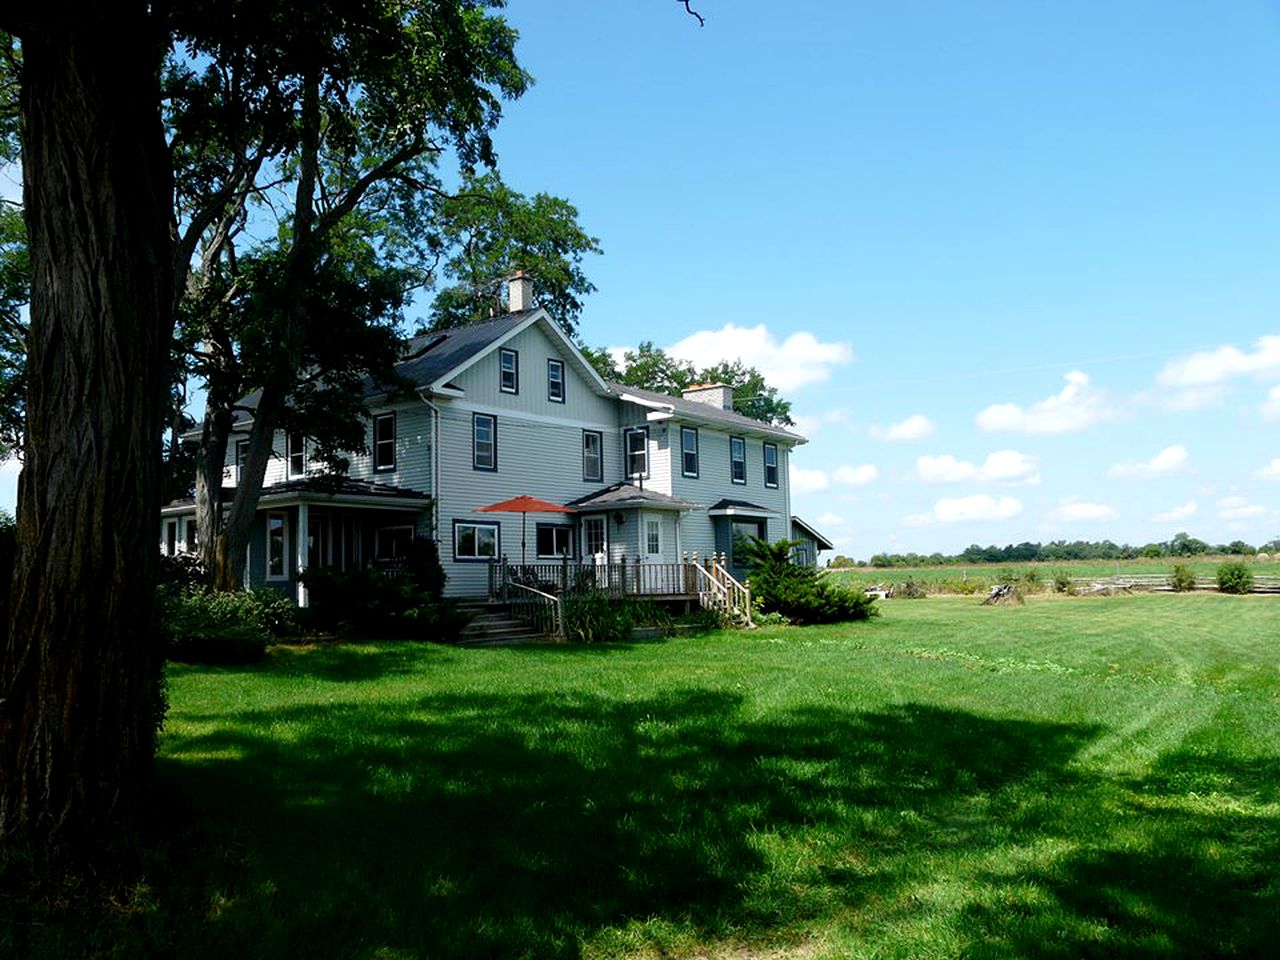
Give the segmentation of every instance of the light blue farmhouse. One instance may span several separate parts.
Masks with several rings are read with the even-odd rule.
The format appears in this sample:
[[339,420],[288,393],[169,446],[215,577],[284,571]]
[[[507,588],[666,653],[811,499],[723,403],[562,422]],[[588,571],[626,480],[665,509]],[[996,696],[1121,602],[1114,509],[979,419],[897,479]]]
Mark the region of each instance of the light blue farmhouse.
[[[510,282],[510,312],[482,324],[414,337],[396,371],[415,387],[411,399],[371,396],[366,452],[352,454],[345,478],[320,473],[303,435],[278,433],[261,497],[245,575],[250,587],[272,586],[308,603],[298,572],[311,567],[349,569],[396,560],[416,536],[437,540],[450,595],[478,597],[493,591],[494,568],[505,558],[514,564],[593,566],[607,582],[609,568],[630,571],[619,582],[650,593],[684,593],[684,582],[663,585],[647,573],[724,554],[723,573],[741,579],[745,571],[735,547],[749,534],[775,542],[793,535],[788,462],[802,436],[731,411],[731,388],[717,384],[695,387],[676,397],[604,381],[544,309],[531,307],[531,282],[519,275]],[[194,543],[195,505],[187,499],[162,508],[161,550],[173,554]],[[573,509],[571,513],[477,513],[479,508],[523,493]],[[235,486],[246,440],[231,443],[224,474],[224,496]],[[242,438],[249,432],[247,417],[236,428]]]

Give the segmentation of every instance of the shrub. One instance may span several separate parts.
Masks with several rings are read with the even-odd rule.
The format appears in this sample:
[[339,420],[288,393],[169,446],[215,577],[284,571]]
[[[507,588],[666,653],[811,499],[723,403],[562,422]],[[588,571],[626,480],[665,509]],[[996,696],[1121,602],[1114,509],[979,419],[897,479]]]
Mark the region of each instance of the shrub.
[[164,586],[170,586],[179,590],[188,591],[197,589],[203,584],[204,569],[198,555],[183,552],[172,556],[161,555],[157,569],[157,583]]
[[256,592],[218,592],[199,590],[184,592],[161,591],[161,612],[169,659],[184,662],[207,663],[249,663],[261,658],[272,637],[263,610],[275,601]]
[[894,598],[917,599],[927,598],[927,591],[923,583],[912,578],[908,578],[907,580],[895,586],[893,593]]
[[328,569],[304,570],[301,578],[309,593],[309,606],[298,614],[307,628],[346,634],[446,642],[455,640],[467,623],[467,616],[456,603],[433,594],[434,583],[425,587],[411,569],[406,567],[406,576],[399,576],[374,569],[343,572]]
[[1196,577],[1191,567],[1186,564],[1175,564],[1169,579],[1169,585],[1174,592],[1186,592],[1193,591],[1196,586]]
[[868,619],[878,614],[872,600],[862,591],[838,586],[828,580],[820,578],[812,568],[792,563],[790,557],[794,541],[783,540],[773,545],[759,538],[751,538],[744,551],[752,568],[751,586],[753,598],[763,613],[779,613],[792,622],[800,625],[834,623]]
[[1060,570],[1054,572],[1052,579],[1053,590],[1057,593],[1074,594],[1075,590],[1070,577],[1067,571]]
[[1039,592],[1043,586],[1043,579],[1039,570],[1035,568],[1028,568],[1022,571],[1019,580],[1022,587],[1026,592]]
[[603,591],[596,590],[570,595],[562,600],[562,612],[565,637],[571,642],[588,643],[604,643],[623,642],[630,639],[632,627],[636,625],[636,606],[628,601],[615,599]]
[[1219,590],[1223,593],[1234,594],[1246,594],[1252,591],[1254,580],[1253,575],[1244,563],[1237,561],[1223,563],[1217,570],[1217,582]]

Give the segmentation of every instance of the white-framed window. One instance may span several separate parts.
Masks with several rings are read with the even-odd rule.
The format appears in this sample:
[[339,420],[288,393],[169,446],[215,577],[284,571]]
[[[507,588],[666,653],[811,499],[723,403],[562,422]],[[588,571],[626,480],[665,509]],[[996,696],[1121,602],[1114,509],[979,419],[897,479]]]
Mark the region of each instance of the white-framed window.
[[698,430],[694,427],[682,426],[680,430],[681,448],[681,460],[682,476],[696,479],[699,475],[699,443]]
[[536,553],[539,558],[556,558],[573,556],[572,537],[572,526],[563,524],[538,523],[536,529]]
[[565,403],[565,387],[564,364],[560,359],[547,359],[547,395],[550,402]]
[[303,477],[306,473],[306,452],[305,437],[301,432],[291,431],[286,434],[287,472],[289,479]]
[[600,516],[583,517],[582,524],[584,552],[585,556],[591,557],[606,552],[606,533],[605,518]]
[[235,482],[238,486],[244,475],[244,471],[247,461],[249,446],[249,439],[240,439],[235,442]]
[[497,471],[497,432],[496,417],[486,414],[474,413],[473,418],[473,469],[492,472]]
[[499,348],[500,389],[502,393],[519,394],[519,372],[518,353],[515,349]]
[[178,532],[178,521],[175,519],[165,520],[165,525],[164,554],[171,557],[177,554]]
[[414,536],[414,527],[410,525],[394,525],[375,529],[374,544],[374,555],[376,559],[391,559],[407,555],[412,547]]
[[603,482],[603,435],[601,431],[583,430],[583,481]]
[[394,412],[374,415],[373,420],[373,470],[378,471],[393,471],[396,467],[396,416]]
[[764,485],[769,488],[777,488],[779,484],[778,451],[777,444],[765,442],[763,448]]
[[185,520],[185,551],[189,553],[196,553],[198,549],[198,527],[196,517],[190,517]]
[[648,427],[627,428],[624,432],[624,474],[627,479],[642,478],[648,478],[649,474],[647,453]]
[[464,521],[454,520],[454,560],[464,562],[488,561],[499,556],[500,542],[499,524],[490,522]]
[[651,556],[661,554],[662,550],[661,541],[661,524],[660,520],[650,518],[645,520],[645,546],[646,554]]
[[287,561],[288,539],[288,528],[287,515],[282,513],[268,513],[266,520],[266,580],[280,580],[287,579],[288,565]]
[[743,484],[747,483],[745,439],[741,437],[729,437],[730,451],[731,482],[735,484]]

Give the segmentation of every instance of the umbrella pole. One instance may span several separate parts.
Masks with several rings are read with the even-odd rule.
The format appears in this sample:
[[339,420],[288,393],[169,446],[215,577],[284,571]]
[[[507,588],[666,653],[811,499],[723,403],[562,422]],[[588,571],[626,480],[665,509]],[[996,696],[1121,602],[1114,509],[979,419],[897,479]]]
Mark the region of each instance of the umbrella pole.
[[526,545],[527,513],[522,512],[522,538],[521,542],[522,552],[521,557],[522,567],[526,562]]

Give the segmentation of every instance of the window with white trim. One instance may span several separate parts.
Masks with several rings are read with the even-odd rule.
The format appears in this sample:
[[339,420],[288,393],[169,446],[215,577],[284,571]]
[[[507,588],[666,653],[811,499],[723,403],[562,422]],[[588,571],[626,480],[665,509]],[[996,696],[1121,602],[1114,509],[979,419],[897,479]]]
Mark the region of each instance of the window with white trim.
[[196,553],[198,549],[198,527],[196,517],[190,517],[185,520],[185,550],[189,553]]
[[777,488],[779,484],[778,451],[777,444],[765,442],[763,446],[764,486],[770,488]]
[[488,561],[499,556],[499,525],[495,523],[468,521],[454,521],[454,560],[468,562]]
[[292,431],[286,434],[287,475],[290,479],[306,476],[306,451],[304,435],[300,432]]
[[731,482],[735,484],[743,484],[747,483],[746,464],[745,439],[741,437],[730,437],[730,448]]
[[410,552],[414,538],[414,527],[410,525],[395,525],[375,529],[374,555],[376,559],[392,559],[405,556]]
[[497,440],[496,417],[486,414],[474,413],[473,418],[473,469],[492,472],[497,471]]
[[268,513],[266,520],[266,580],[280,580],[287,579],[287,516],[282,513]]
[[624,432],[624,474],[627,479],[642,478],[648,478],[649,474],[647,453],[648,427],[627,428]]
[[177,553],[178,531],[178,521],[175,519],[165,521],[165,535],[164,552],[166,556],[172,557]]
[[245,439],[236,440],[235,447],[235,481],[238,486],[244,475],[244,471],[247,461],[249,446],[249,441]]
[[606,552],[606,537],[605,518],[600,516],[583,517],[582,524],[585,556],[591,557]]
[[649,519],[645,521],[646,544],[646,553],[649,555],[657,555],[661,553],[661,524],[659,520],[653,519]]
[[547,381],[548,401],[560,403],[565,403],[565,388],[564,365],[563,361],[556,359],[547,359]]
[[561,524],[539,523],[536,528],[536,553],[539,558],[556,558],[569,557],[573,555],[572,536],[572,529],[571,525]]
[[699,440],[697,428],[684,426],[680,427],[682,476],[696,479],[699,475]]
[[508,348],[500,348],[499,353],[500,383],[500,389],[502,393],[519,394],[518,351]]
[[373,469],[380,472],[396,470],[396,414],[392,412],[373,416]]

